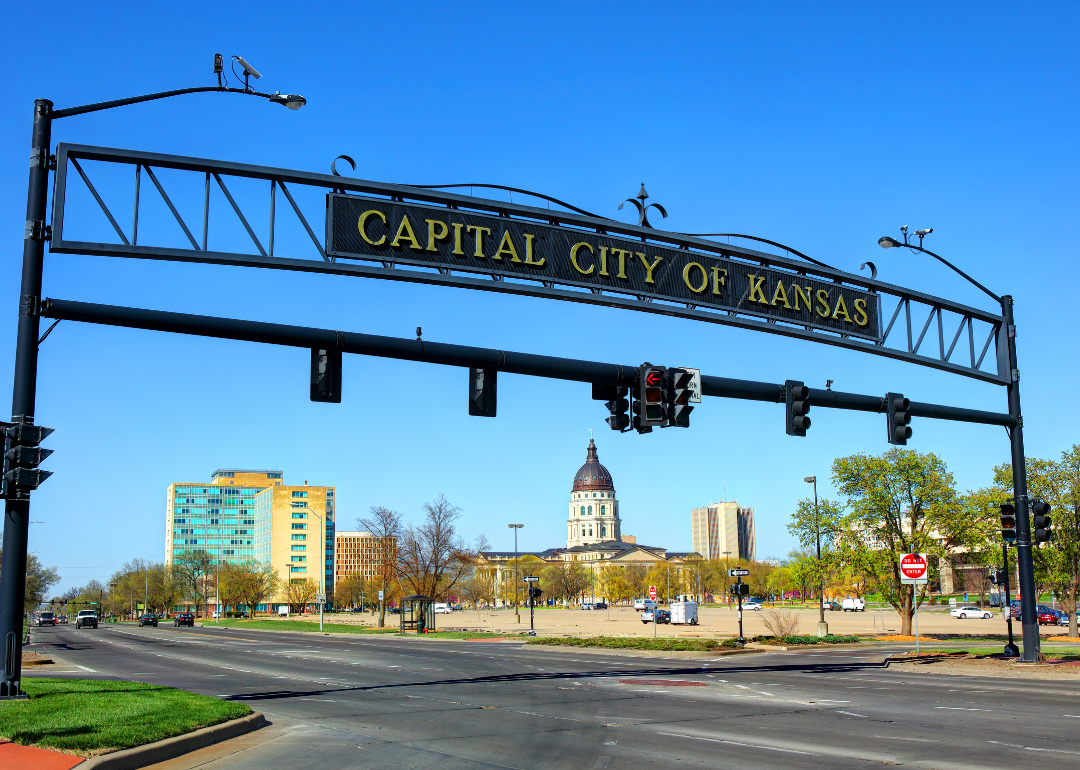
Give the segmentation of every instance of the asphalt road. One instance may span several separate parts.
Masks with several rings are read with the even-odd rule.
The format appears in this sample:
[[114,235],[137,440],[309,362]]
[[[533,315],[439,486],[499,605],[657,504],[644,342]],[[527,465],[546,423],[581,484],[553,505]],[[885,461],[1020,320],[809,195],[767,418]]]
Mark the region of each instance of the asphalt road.
[[562,651],[502,642],[458,642],[213,629],[105,627],[78,631],[70,626],[32,630],[33,648],[72,662],[85,677],[113,677],[162,684],[245,702],[275,723],[242,750],[198,765],[209,770],[271,770],[302,767],[339,768],[575,768],[701,767],[716,768],[866,768],[868,762],[943,769],[1051,766],[1080,768],[1080,682],[959,677],[891,671],[882,665],[884,649],[738,655],[704,659],[663,659]]

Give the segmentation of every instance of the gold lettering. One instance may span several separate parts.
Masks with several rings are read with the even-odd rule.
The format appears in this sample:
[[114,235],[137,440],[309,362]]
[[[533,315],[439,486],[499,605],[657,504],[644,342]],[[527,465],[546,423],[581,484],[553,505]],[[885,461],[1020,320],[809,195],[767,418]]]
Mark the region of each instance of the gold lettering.
[[[449,229],[446,224],[440,220],[427,219],[426,221],[428,225],[428,240],[427,251],[436,252],[437,250],[436,242],[447,238],[449,233]],[[441,228],[440,232],[436,233],[436,227]]]
[[462,230],[464,226],[462,223],[451,223],[454,230],[454,242],[455,246],[452,253],[455,255],[464,255],[462,248]]
[[504,232],[498,251],[493,255],[493,259],[501,259],[503,254],[509,255],[512,262],[521,263],[517,251],[510,234],[508,230]]
[[403,214],[402,219],[394,239],[391,243],[391,247],[398,247],[399,243],[404,240],[410,242],[410,248],[417,250],[423,250],[423,249],[413,230],[412,226],[407,214]]
[[719,295],[721,286],[726,286],[727,268],[712,267],[713,279],[713,287],[712,294]]
[[[686,286],[692,291],[699,294],[704,291],[708,284],[708,275],[703,266],[695,262],[689,262],[684,267],[682,274]],[[690,272],[692,268],[697,268],[701,273],[701,281],[700,286],[695,287],[692,283],[690,277]]]
[[824,312],[820,309],[815,309],[816,314],[821,317],[828,318],[830,314],[829,299],[829,295],[827,290],[821,289],[816,292],[816,297],[820,307],[824,307]]
[[609,276],[607,269],[607,257],[608,247],[601,246],[599,247],[600,255],[600,269],[598,274],[605,277]]
[[366,222],[369,217],[376,216],[381,219],[385,225],[387,221],[386,216],[381,211],[375,210],[367,210],[359,217],[358,228],[363,239],[369,244],[375,246],[379,246],[384,244],[386,240],[386,235],[382,236],[378,241],[372,241],[366,232]]
[[772,306],[776,306],[778,300],[782,300],[783,304],[786,309],[791,309],[791,306],[784,288],[782,281],[778,281],[774,294],[770,303]]
[[485,257],[483,250],[483,233],[490,235],[492,231],[488,228],[470,225],[465,229],[469,232],[475,232],[475,251],[474,256],[481,258]]
[[612,246],[611,251],[612,255],[619,254],[619,272],[617,277],[623,279],[627,279],[627,275],[625,270],[626,266],[626,259],[631,253],[630,251],[613,248]]
[[589,266],[588,270],[583,270],[577,260],[577,252],[582,248],[588,249],[591,253],[594,251],[592,246],[585,242],[579,242],[572,247],[570,253],[570,260],[573,266],[580,274],[587,275],[592,273],[594,269],[593,265]]
[[868,316],[866,310],[866,301],[860,298],[855,300],[853,307],[856,315],[855,319],[855,323],[860,326],[867,326],[868,322]]
[[805,304],[806,308],[808,311],[812,310],[812,287],[806,286],[805,293],[802,287],[794,283],[792,285],[795,298],[795,305],[794,309],[797,311],[800,310],[800,298]]
[[533,260],[533,243],[534,235],[525,233],[524,237],[526,240],[526,253],[525,264],[537,267],[543,266],[546,262],[546,258],[541,258],[538,262]]
[[644,253],[636,252],[636,254],[641,260],[647,271],[646,283],[655,284],[653,277],[653,272],[662,260],[664,258],[657,256],[651,266],[648,262]]
[[[761,287],[766,279],[765,276],[759,277],[753,274],[748,274],[749,290],[748,302],[752,302],[756,301],[762,304],[768,304],[768,301],[763,292]],[[760,296],[760,299],[755,298]]]
[[838,297],[832,317],[835,321],[841,313],[843,316],[843,320],[849,323],[853,322],[848,312],[844,298],[841,293]]

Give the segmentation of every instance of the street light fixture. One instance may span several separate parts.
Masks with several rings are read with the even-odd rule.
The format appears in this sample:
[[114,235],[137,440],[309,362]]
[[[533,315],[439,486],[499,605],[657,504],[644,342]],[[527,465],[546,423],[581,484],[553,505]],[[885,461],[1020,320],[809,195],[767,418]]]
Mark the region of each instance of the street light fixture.
[[[817,490],[816,485],[816,476],[808,476],[803,479],[805,483],[812,483],[814,488],[815,512],[816,554],[818,564],[818,569],[821,570],[821,542],[820,519]],[[828,626],[824,619],[824,576],[822,573],[819,588],[819,613],[818,636],[823,637],[828,635]]]
[[524,526],[523,524],[508,524],[508,528],[514,529],[514,547],[515,557],[514,561],[515,597],[514,601],[516,622],[520,623],[518,586],[519,582],[518,547],[517,537],[518,530]]
[[319,628],[321,633],[323,630],[323,614],[326,595],[325,588],[326,558],[325,529],[325,522],[323,516],[312,509],[308,504],[304,503],[301,507],[306,509],[319,518],[320,522],[320,542],[319,540],[320,553],[319,575],[320,595],[319,607],[320,611],[319,622]]

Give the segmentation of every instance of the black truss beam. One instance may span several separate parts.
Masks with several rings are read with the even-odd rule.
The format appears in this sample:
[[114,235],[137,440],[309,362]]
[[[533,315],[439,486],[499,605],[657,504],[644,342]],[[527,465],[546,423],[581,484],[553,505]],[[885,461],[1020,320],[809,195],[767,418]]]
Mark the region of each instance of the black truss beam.
[[[41,316],[54,319],[304,348],[336,349],[347,353],[464,367],[489,368],[508,373],[606,385],[631,386],[636,380],[639,367],[418,340],[288,325],[53,299],[45,299],[41,307]],[[702,375],[702,394],[707,396],[776,403],[784,403],[784,385]],[[1010,414],[983,411],[912,401],[910,413],[918,417],[1012,427],[1016,421]],[[878,413],[886,412],[885,398],[810,388],[810,404],[815,407]]]

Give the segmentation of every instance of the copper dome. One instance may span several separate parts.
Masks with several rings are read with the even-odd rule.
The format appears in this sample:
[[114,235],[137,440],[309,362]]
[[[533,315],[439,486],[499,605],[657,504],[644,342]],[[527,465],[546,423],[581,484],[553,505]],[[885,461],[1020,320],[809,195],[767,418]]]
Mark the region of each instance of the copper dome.
[[613,481],[610,472],[598,461],[597,450],[594,442],[591,438],[587,450],[587,458],[585,463],[577,472],[575,476],[572,491],[614,491]]

